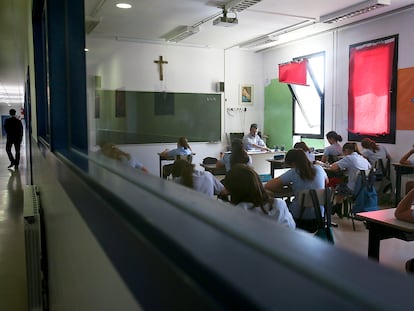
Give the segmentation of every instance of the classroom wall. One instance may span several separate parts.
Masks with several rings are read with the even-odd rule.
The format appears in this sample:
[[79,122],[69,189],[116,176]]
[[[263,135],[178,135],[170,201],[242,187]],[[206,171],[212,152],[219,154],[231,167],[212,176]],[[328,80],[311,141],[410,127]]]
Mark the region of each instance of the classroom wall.
[[[348,101],[348,70],[349,46],[353,44],[392,35],[399,33],[398,68],[414,67],[414,59],[412,55],[412,48],[414,44],[414,39],[412,35],[412,30],[414,26],[414,8],[400,13],[356,25],[352,25],[332,32],[315,36],[263,52],[264,78],[267,82],[278,77],[277,64],[289,61],[296,57],[322,51],[326,51],[325,122],[325,131],[336,130],[346,142],[347,138],[348,113],[347,107]],[[413,131],[396,131],[396,144],[385,144],[392,157],[393,162],[397,161],[411,146],[414,141]],[[405,178],[412,178],[412,175]]]
[[[132,91],[154,91],[208,93],[216,93],[216,82],[224,82],[225,88],[222,98],[222,141],[218,143],[190,143],[195,155],[193,163],[197,164],[201,163],[203,158],[210,156],[219,157],[220,153],[226,149],[227,143],[226,133],[233,132],[247,132],[251,123],[263,124],[263,113],[264,101],[262,56],[248,51],[211,49],[168,45],[147,44],[132,42],[122,42],[113,40],[87,38],[87,46],[89,50],[87,54],[88,92],[88,112],[89,138],[91,149],[95,149],[96,141],[94,110],[94,91],[98,77],[101,89],[118,89]],[[152,174],[159,175],[159,163],[157,153],[162,151],[166,148],[171,149],[176,148],[175,144],[154,144],[122,145],[123,149],[140,159]],[[239,89],[242,84],[254,85],[254,101],[252,105],[240,105]],[[159,80],[158,66],[153,62],[161,55],[169,63],[164,66],[164,81]]]
[[[102,88],[153,91],[190,92],[215,92],[216,82],[224,81],[225,89],[222,100],[222,143],[217,144],[199,143],[191,144],[197,154],[194,160],[198,164],[206,156],[217,156],[224,150],[227,143],[225,134],[231,132],[247,132],[251,123],[256,122],[266,135],[264,124],[264,88],[274,79],[278,79],[278,64],[292,60],[292,58],[324,51],[326,56],[325,89],[325,131],[336,130],[347,141],[347,121],[348,61],[349,45],[399,33],[399,68],[412,67],[414,62],[411,54],[411,48],[414,44],[410,29],[414,26],[413,9],[400,13],[310,37],[259,53],[236,49],[224,50],[166,45],[147,44],[88,38],[88,74],[102,76]],[[156,154],[166,148],[174,148],[175,144],[151,144],[147,145],[125,146],[131,153],[140,158],[153,174],[158,174],[158,160]],[[397,131],[396,144],[386,145],[394,162],[409,148],[407,141],[412,141],[412,131]],[[241,105],[239,93],[242,84],[254,85],[254,101],[252,105]],[[165,81],[159,81],[157,68],[153,61],[161,55],[169,62],[164,68]],[[93,122],[90,118],[90,137],[94,138],[93,131]],[[276,131],[278,126],[285,130],[286,124],[277,125],[271,131]]]

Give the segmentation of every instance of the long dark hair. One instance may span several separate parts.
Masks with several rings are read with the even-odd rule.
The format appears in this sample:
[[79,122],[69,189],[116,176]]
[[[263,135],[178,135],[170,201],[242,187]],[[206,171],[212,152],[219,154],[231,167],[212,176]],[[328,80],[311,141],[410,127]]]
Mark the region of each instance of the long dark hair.
[[230,193],[231,199],[231,203],[236,204],[243,202],[253,203],[254,207],[260,207],[265,214],[269,214],[270,210],[266,210],[265,206],[268,202],[270,206],[272,206],[274,198],[263,186],[257,173],[249,166],[242,164],[235,164],[226,175],[226,188]]
[[315,169],[312,164],[307,157],[305,153],[302,149],[292,149],[287,152],[287,153],[285,157],[285,161],[289,166],[293,166],[298,170],[299,174],[300,177],[304,180],[312,180],[316,177],[316,173]]
[[306,152],[310,152],[310,149],[305,142],[297,142],[296,144],[295,142],[294,149],[301,149],[305,151]]
[[342,151],[348,150],[352,152],[357,152],[355,153],[361,154],[358,147],[357,143],[353,142],[348,142],[344,144],[342,148],[344,150]]
[[186,186],[190,188],[193,188],[194,184],[193,181],[193,177],[194,165],[187,161],[182,159],[177,159],[174,163],[173,169],[172,170],[172,174],[174,178],[179,177],[181,177],[182,183],[185,187]]
[[231,168],[234,165],[239,163],[243,164],[247,164],[249,161],[249,157],[245,149],[244,148],[243,143],[241,139],[234,139],[232,142],[231,149],[230,164]]
[[326,134],[326,138],[329,139],[329,138],[334,139],[337,143],[338,141],[341,142],[342,140],[342,136],[338,134],[334,131],[330,131]]
[[378,151],[380,149],[376,142],[373,140],[369,138],[363,138],[361,142],[361,146],[366,149],[368,149],[374,152],[374,153]]

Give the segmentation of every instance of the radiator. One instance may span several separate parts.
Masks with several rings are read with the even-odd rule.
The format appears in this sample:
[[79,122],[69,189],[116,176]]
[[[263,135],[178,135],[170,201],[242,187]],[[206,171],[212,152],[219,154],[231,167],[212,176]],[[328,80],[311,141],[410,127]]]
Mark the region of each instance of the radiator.
[[36,186],[29,185],[24,187],[24,208],[23,212],[24,220],[25,249],[26,257],[27,292],[28,296],[28,304],[29,310],[44,310],[43,299],[43,276],[41,264],[42,260],[41,226],[40,212],[40,208],[38,190]]

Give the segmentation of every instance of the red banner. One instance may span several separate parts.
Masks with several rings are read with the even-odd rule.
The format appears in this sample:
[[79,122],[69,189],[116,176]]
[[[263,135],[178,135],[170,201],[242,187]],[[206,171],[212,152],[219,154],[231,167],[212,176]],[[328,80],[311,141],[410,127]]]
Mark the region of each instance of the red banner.
[[284,83],[304,85],[307,85],[307,79],[306,81],[307,75],[307,59],[305,59],[301,61],[282,64],[279,64],[279,82]]

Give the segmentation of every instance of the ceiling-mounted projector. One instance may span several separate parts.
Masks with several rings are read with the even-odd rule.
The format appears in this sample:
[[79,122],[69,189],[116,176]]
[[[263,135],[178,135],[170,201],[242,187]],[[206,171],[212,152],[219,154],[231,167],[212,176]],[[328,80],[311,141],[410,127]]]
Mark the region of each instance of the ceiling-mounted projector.
[[213,25],[216,26],[230,27],[234,26],[238,24],[238,20],[236,17],[232,18],[227,17],[225,16],[221,16],[223,17],[219,17],[213,20]]
[[238,24],[238,20],[236,16],[234,17],[228,17],[227,15],[227,11],[225,10],[223,10],[223,16],[217,18],[213,20],[213,25],[216,26],[229,27],[234,26]]

